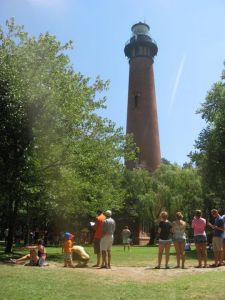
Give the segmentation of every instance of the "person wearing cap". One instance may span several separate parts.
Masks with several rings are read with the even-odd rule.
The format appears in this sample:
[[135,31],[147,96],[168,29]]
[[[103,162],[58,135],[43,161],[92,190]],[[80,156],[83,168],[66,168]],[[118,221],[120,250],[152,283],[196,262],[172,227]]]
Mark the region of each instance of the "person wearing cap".
[[98,209],[97,214],[94,229],[95,231],[93,243],[94,247],[94,252],[97,256],[97,263],[92,267],[98,267],[100,266],[101,256],[100,246],[100,242],[102,235],[103,223],[106,218],[102,211]]
[[224,227],[224,223],[223,219],[220,215],[217,209],[212,209],[211,212],[211,214],[214,219],[214,224],[212,224],[209,222],[208,221],[208,226],[210,226],[213,230],[213,239],[212,243],[214,255],[215,263],[209,266],[211,267],[218,267],[223,265],[223,241]]
[[112,212],[109,210],[108,210],[104,212],[104,214],[106,218],[103,223],[103,227],[102,236],[100,243],[100,247],[102,255],[102,263],[101,268],[104,268],[111,269],[111,252],[114,236],[114,234],[116,226],[115,220],[111,218]]
[[64,245],[62,251],[63,249],[64,257],[64,267],[74,267],[72,260],[72,240],[74,239],[74,235],[68,232],[65,232],[64,237]]

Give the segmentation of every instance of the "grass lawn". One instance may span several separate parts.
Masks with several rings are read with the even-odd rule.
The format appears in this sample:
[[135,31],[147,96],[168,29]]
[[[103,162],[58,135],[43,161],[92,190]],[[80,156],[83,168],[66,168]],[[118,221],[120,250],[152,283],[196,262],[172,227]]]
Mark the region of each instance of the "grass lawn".
[[[156,266],[157,247],[133,247],[130,253],[124,253],[122,246],[114,246],[112,253],[113,270],[99,270],[91,268],[81,269],[74,269],[62,268],[63,260],[60,248],[52,247],[47,248],[49,267],[43,268],[18,266],[6,264],[0,264],[0,299],[3,300],[49,299],[137,299],[224,299],[225,268],[209,269],[206,271],[197,272],[194,268],[188,268],[188,270],[179,270],[178,274],[176,269],[168,270],[153,270],[152,267]],[[196,265],[196,252],[193,250],[187,254],[187,267]],[[95,263],[96,258],[93,253],[93,249],[90,245],[89,247],[85,247],[91,258],[89,266]],[[175,267],[175,259],[174,250],[172,247],[170,265]],[[0,247],[0,261],[8,260],[10,258],[4,255]],[[14,257],[18,257],[26,252],[21,252],[20,249],[15,249]],[[138,269],[137,278],[128,276],[136,272]],[[152,268],[147,270],[147,266]],[[144,277],[139,279],[144,273]]]

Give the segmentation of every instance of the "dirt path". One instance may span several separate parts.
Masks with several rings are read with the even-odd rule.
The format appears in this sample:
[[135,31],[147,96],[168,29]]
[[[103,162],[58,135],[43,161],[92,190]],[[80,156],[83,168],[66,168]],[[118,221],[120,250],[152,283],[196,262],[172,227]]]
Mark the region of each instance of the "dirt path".
[[[150,282],[164,282],[176,277],[182,276],[186,274],[192,274],[208,272],[218,272],[225,271],[225,266],[217,268],[205,268],[207,269],[202,268],[200,269],[192,267],[188,267],[187,269],[177,269],[173,268],[169,269],[163,269],[157,270],[151,267],[120,267],[114,266],[109,270],[105,269],[91,268],[93,267],[82,268],[70,269],[70,271],[75,271],[81,273],[88,273],[94,276],[101,276],[105,277],[106,276],[112,281],[117,282],[126,281],[141,282],[145,283]],[[61,265],[55,263],[50,265],[49,268],[62,268]]]
[[[147,283],[150,282],[164,282],[183,275],[200,273],[209,272],[225,272],[225,266],[217,268],[197,268],[190,266],[185,269],[178,269],[174,268],[168,269],[163,269],[157,270],[152,267],[123,267],[113,266],[112,269],[102,269],[89,267],[83,268],[73,268],[75,269],[70,268],[66,269],[59,263],[55,263],[51,262],[49,266],[46,267],[46,269],[62,269],[69,272],[88,273],[93,278],[97,276],[107,277],[107,279],[116,283],[117,282],[126,281]],[[0,263],[1,264],[8,265],[16,267],[23,267],[23,265],[14,265],[10,263]]]

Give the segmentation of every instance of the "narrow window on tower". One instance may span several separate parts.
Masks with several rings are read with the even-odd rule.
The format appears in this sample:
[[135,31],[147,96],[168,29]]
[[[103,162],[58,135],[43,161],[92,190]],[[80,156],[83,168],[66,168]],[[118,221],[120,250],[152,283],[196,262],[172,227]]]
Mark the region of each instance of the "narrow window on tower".
[[140,49],[141,48],[137,47],[136,46],[135,51],[136,56],[140,55]]
[[139,103],[140,94],[138,93],[136,93],[134,97],[134,108],[137,108]]

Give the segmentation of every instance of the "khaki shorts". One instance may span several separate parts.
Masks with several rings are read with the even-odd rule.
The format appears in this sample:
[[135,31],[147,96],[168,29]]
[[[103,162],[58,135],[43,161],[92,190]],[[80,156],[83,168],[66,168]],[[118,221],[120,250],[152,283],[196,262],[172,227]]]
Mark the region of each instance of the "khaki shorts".
[[109,234],[104,235],[101,239],[100,243],[100,247],[101,251],[110,251],[112,247],[113,241],[113,235]]
[[222,251],[223,249],[223,238],[221,237],[216,237],[214,236],[212,241],[213,251]]

